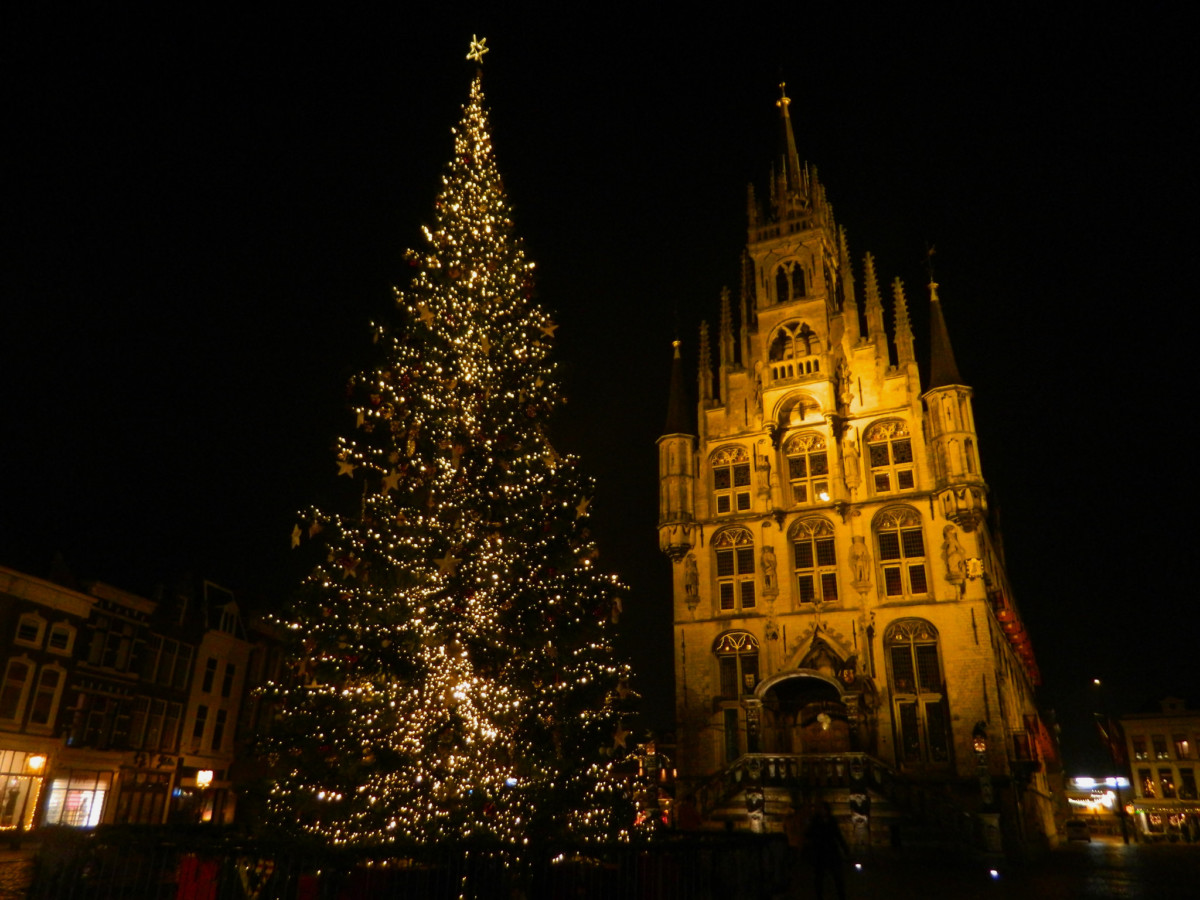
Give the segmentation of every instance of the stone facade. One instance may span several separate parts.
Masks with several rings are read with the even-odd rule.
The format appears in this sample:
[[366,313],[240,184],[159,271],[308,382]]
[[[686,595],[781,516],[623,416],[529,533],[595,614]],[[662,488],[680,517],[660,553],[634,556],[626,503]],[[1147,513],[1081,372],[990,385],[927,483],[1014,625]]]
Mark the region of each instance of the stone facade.
[[1127,714],[1121,720],[1132,777],[1132,798],[1129,805],[1141,839],[1200,841],[1200,805],[1197,776],[1200,769],[1200,711],[1188,708],[1186,702],[1178,697],[1161,700],[1159,711]]
[[[894,331],[888,335],[873,257],[867,253],[856,278],[844,231],[838,226],[814,168],[799,162],[785,96],[780,99],[783,151],[764,203],[751,191],[740,295],[722,294],[716,333],[700,327],[698,406],[686,402],[680,347],[676,343],[667,426],[659,442],[659,547],[673,561],[678,773],[696,785],[775,760],[856,758],[914,782],[951,785],[967,811],[1007,813],[1006,834],[1053,833],[1042,762],[1055,751],[1033,700],[1039,673],[1005,573],[1003,553],[990,522],[970,388],[959,375],[934,282],[928,285],[932,321],[930,383],[921,384],[905,291],[898,279],[891,286]],[[739,827],[767,827],[772,807],[748,799]]]

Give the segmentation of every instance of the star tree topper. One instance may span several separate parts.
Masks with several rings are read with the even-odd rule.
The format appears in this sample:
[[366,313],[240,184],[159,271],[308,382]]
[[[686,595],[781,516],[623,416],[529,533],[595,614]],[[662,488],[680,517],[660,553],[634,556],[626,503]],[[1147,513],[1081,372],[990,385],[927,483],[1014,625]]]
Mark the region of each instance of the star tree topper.
[[485,46],[487,38],[479,39],[473,34],[469,52],[465,59],[475,61],[482,65],[483,57],[490,50]]

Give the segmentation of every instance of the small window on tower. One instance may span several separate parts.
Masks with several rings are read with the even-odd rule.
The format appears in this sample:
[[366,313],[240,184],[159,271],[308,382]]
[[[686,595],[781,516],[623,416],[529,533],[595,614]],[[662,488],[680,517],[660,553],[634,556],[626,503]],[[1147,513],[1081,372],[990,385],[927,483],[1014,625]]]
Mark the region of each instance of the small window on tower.
[[729,447],[721,450],[713,457],[713,485],[715,508],[718,514],[749,511],[751,507],[751,473],[749,457],[742,447]]

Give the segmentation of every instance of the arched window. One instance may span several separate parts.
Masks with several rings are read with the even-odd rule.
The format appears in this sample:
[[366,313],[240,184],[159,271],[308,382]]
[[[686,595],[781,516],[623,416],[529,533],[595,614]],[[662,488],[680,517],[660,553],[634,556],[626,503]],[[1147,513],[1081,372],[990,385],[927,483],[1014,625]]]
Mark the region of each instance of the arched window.
[[880,494],[913,489],[915,485],[912,448],[907,423],[901,420],[890,420],[873,424],[867,431],[865,439],[868,451],[874,492]]
[[717,513],[724,514],[750,511],[751,499],[750,487],[751,481],[749,457],[745,449],[739,446],[721,448],[712,458],[714,499]]
[[890,624],[884,633],[884,647],[894,707],[894,725],[896,737],[897,761],[902,764],[949,763],[951,747],[949,719],[940,660],[938,632],[932,624],[922,619],[904,618]]
[[42,667],[33,698],[28,725],[46,728],[53,726],[65,680],[65,670],[55,664]]
[[35,613],[25,613],[20,616],[14,638],[14,643],[27,646],[40,647],[45,630],[46,620],[41,616]]
[[825,439],[819,433],[808,432],[792,436],[784,445],[793,504],[823,503],[829,501],[828,462]]
[[742,695],[753,693],[758,681],[758,642],[750,633],[742,631],[726,632],[718,637],[713,646],[713,651],[718,660],[720,684],[720,696],[727,699],[734,699]]
[[906,507],[895,507],[883,511],[879,516],[875,525],[884,592],[887,598],[922,596],[928,594],[928,587],[923,530],[920,516],[913,510]]
[[76,634],[76,628],[66,621],[54,623],[50,630],[46,649],[54,653],[62,655],[71,655]]
[[838,599],[836,548],[833,529],[827,520],[819,518],[800,519],[792,528],[791,539],[793,544],[795,565],[798,589],[797,598],[800,603],[811,603],[817,600],[832,602]]
[[782,263],[776,270],[775,277],[775,286],[776,302],[781,303],[804,298],[806,294],[806,281],[803,266],[797,261]]
[[756,606],[754,549],[753,538],[749,531],[743,528],[732,528],[721,532],[711,541],[715,558],[719,607],[722,612],[733,612],[753,610]]
[[23,715],[26,702],[31,685],[34,668],[31,660],[26,657],[9,659],[0,688],[0,721],[19,722]]

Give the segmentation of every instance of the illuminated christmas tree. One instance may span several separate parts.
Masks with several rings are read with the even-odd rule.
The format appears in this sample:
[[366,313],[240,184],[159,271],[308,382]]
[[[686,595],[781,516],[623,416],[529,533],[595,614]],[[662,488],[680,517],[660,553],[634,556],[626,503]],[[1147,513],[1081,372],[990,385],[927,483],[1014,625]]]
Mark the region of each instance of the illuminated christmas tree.
[[[340,844],[487,837],[516,842],[548,836],[609,837],[632,825],[633,817],[611,768],[627,738],[619,715],[626,674],[613,660],[610,632],[620,605],[616,577],[598,572],[587,523],[592,487],[572,459],[553,450],[542,425],[562,400],[549,350],[557,326],[533,298],[533,268],[516,236],[494,157],[478,71],[459,125],[424,250],[407,254],[412,283],[397,293],[398,322],[371,326],[379,364],[350,380],[348,391],[355,428],[338,444],[338,473],[353,479],[361,499],[350,515],[313,511],[293,533],[293,545],[319,544],[319,562],[289,614],[279,618],[296,645],[292,684],[275,686],[282,715],[263,745],[278,776],[267,805],[275,819]],[[481,62],[486,49],[480,40],[467,58]]]

